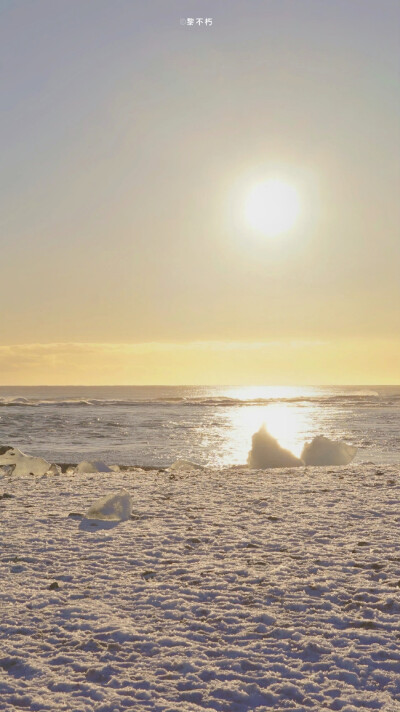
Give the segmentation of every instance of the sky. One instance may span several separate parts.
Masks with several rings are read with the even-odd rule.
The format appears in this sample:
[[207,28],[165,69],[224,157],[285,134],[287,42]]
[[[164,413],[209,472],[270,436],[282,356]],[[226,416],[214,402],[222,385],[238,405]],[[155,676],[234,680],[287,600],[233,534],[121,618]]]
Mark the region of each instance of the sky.
[[[1,244],[0,383],[7,384],[237,384],[400,383],[400,90],[400,6],[397,0],[160,0],[0,0],[0,238]],[[302,209],[293,228],[273,238],[245,223],[245,197],[254,186],[276,177],[296,189]],[[212,19],[212,25],[181,24],[190,18]]]

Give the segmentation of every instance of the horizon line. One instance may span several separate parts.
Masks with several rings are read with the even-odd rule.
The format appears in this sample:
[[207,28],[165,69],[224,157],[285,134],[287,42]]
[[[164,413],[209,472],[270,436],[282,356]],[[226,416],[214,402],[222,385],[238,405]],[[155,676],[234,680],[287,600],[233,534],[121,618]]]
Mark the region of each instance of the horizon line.
[[235,387],[241,387],[246,388],[250,387],[257,388],[272,387],[270,388],[309,387],[318,387],[320,388],[329,387],[400,387],[400,383],[311,383],[307,384],[303,383],[293,384],[286,383],[274,384],[270,384],[266,383],[262,384],[248,383],[249,384],[227,383],[181,384],[139,384],[135,383],[99,384],[87,384],[83,383],[67,384],[60,383],[58,384],[0,384],[0,388],[23,388],[27,387],[48,388],[70,387],[105,388],[115,387],[160,388],[179,388],[220,387],[224,388]]

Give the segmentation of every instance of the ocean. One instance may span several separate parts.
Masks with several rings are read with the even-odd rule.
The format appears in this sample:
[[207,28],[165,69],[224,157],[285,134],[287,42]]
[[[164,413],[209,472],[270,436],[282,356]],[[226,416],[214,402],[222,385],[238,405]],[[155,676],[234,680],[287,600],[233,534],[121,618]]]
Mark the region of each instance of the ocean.
[[282,446],[299,455],[305,442],[317,435],[323,435],[355,445],[358,449],[354,462],[394,463],[400,461],[400,386],[290,387],[259,387],[104,386],[44,387],[0,387],[0,445],[10,445],[58,463],[76,463],[82,460],[101,460],[108,464],[165,467],[180,458],[216,467],[245,464],[251,445],[251,437],[263,423]]

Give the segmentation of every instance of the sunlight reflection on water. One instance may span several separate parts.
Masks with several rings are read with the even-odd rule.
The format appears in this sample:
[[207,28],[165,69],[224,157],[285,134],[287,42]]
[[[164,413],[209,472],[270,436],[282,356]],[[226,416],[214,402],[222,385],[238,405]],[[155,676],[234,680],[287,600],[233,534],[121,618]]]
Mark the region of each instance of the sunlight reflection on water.
[[[299,456],[305,443],[318,435],[345,441],[359,448],[355,461],[399,462],[400,387],[338,387],[280,387],[276,386],[234,387],[140,387],[0,387],[0,441],[55,462],[78,462],[82,460],[102,460],[108,464],[140,465],[166,467],[180,457],[213,467],[246,464],[253,434],[264,424],[272,436],[285,448]],[[20,400],[7,406],[7,401],[14,398]]]
[[265,423],[268,431],[283,447],[289,450],[299,457],[305,440],[313,429],[315,409],[311,407],[304,408],[297,406],[277,403],[264,406],[249,406],[245,408],[233,409],[230,415],[230,455],[238,463],[246,462],[251,443],[252,435]]

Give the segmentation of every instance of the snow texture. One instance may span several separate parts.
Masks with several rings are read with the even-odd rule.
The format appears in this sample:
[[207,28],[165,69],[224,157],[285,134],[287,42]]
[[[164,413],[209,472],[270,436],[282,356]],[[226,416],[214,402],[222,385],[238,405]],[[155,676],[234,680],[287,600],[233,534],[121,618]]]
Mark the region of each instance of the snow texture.
[[35,457],[27,455],[20,451],[19,449],[7,446],[2,446],[0,449],[0,468],[7,467],[12,474],[20,476],[31,475],[42,475],[51,470],[51,463],[40,457]]
[[291,452],[281,447],[276,439],[271,436],[266,429],[265,423],[252,437],[252,447],[248,455],[248,466],[251,468],[260,468],[262,469],[300,466],[304,463],[292,454]]
[[[39,712],[205,712],[271,712],[310,712],[398,712],[400,708],[399,592],[400,580],[399,523],[400,467],[352,466],[345,468],[299,468],[264,471],[237,468],[176,473],[136,470],[111,474],[0,478],[1,549],[0,586],[0,710],[6,712],[23,709]],[[132,518],[107,530],[100,522],[82,520],[82,514],[100,492],[113,493],[123,487],[135,497]]]
[[107,495],[96,500],[90,507],[85,515],[86,519],[113,521],[126,521],[131,517],[132,507],[132,503],[130,495],[126,489],[122,489],[119,493],[111,494]]
[[317,436],[309,443],[305,444],[301,454],[301,458],[306,465],[320,466],[329,465],[347,465],[353,460],[357,451],[357,448],[340,441],[333,441],[323,436]]

